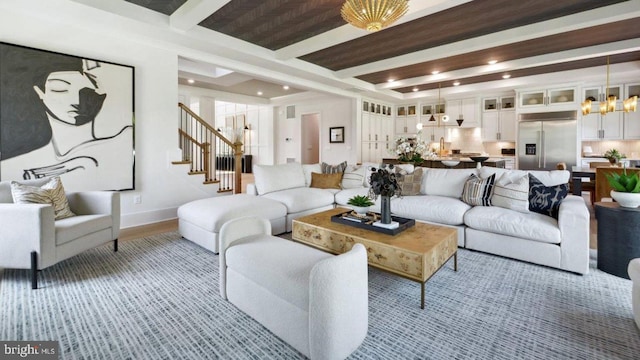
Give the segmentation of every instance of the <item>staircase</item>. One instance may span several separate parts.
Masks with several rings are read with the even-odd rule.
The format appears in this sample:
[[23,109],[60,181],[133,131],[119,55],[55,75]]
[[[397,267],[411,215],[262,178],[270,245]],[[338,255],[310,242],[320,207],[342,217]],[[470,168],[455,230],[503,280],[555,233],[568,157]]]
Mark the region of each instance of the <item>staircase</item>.
[[189,175],[204,175],[203,184],[219,184],[218,193],[226,192],[241,193],[242,141],[242,136],[234,136],[234,142],[232,142],[183,104],[179,102],[180,114],[180,122],[178,130],[178,145],[182,153],[180,161],[172,161],[174,165],[186,164],[190,165]]

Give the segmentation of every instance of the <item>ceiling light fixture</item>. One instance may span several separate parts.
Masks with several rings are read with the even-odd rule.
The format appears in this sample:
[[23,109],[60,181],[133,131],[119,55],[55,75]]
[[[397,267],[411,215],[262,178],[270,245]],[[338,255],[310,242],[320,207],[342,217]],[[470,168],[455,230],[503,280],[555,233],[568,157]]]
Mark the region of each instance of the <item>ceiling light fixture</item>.
[[493,65],[497,63],[498,61],[494,59],[490,60],[488,62],[489,65]]
[[284,85],[283,88],[285,90],[289,90],[290,87],[288,85]]
[[455,86],[459,86],[460,84],[460,82],[458,81],[456,81],[452,84]]
[[195,80],[193,79],[189,79],[186,81],[190,84],[196,83],[195,82]]
[[390,83],[396,81],[393,79],[389,79],[386,81]]
[[440,73],[439,72],[438,70],[435,70],[431,72],[432,75],[436,75]]
[[412,91],[414,92],[416,92],[420,89],[416,88],[413,88]]
[[508,79],[512,76],[509,74],[505,74],[501,76],[503,77],[501,78],[506,79]]
[[263,94],[263,92],[262,91],[258,91],[257,94],[258,96],[262,96]]
[[346,0],[341,9],[342,18],[353,26],[372,32],[378,31],[390,25],[406,14],[408,7],[408,0]]
[[[604,101],[599,103],[599,111],[601,115],[605,115],[610,112],[616,112],[616,107],[617,97],[614,95],[609,95],[609,72],[610,62],[609,56],[607,56],[605,97]],[[627,112],[635,112],[637,108],[638,95],[630,95],[629,98],[623,101],[622,111]],[[583,115],[587,115],[590,114],[592,106],[592,102],[597,100],[595,98],[590,97],[581,103],[581,110]]]

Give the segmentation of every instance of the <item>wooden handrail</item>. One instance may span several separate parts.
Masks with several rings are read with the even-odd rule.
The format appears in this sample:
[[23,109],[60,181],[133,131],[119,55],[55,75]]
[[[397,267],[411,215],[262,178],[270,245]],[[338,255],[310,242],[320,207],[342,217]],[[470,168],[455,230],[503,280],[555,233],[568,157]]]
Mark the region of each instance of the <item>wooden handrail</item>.
[[199,142],[188,134],[188,133],[181,129],[178,129],[179,135],[181,135],[183,136],[201,148],[204,148],[205,145],[209,145],[211,144],[205,143],[201,143]]
[[184,110],[203,126],[212,132],[225,143],[232,147],[234,147],[234,143],[230,141],[222,134],[215,129],[203,119],[200,117],[185,105],[184,104],[179,102],[178,106]]

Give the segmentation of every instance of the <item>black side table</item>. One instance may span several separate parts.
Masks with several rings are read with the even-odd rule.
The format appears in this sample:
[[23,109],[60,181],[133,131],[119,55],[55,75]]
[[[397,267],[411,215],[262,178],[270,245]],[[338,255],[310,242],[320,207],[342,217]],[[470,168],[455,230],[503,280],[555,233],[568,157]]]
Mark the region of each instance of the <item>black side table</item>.
[[610,274],[628,279],[627,267],[631,259],[640,258],[640,208],[625,208],[621,207],[615,202],[597,202],[595,205],[595,213],[597,221],[597,268]]

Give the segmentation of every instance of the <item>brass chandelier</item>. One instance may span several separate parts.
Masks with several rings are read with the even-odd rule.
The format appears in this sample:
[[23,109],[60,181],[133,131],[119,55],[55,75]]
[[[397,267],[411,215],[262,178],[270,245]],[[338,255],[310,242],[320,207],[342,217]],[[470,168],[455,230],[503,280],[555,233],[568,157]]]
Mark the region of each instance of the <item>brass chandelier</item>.
[[342,18],[353,26],[372,32],[378,31],[396,21],[406,13],[408,9],[408,0],[346,0],[341,9]]
[[[609,67],[610,63],[609,60],[609,56],[607,56],[607,66],[605,100],[599,103],[599,111],[601,115],[605,115],[610,112],[616,112],[616,105],[617,97],[614,95],[609,95]],[[622,111],[627,112],[635,112],[637,108],[637,102],[638,96],[634,95],[623,101],[623,107]],[[581,109],[583,115],[587,115],[591,113],[592,102],[597,100],[594,98],[589,96],[585,101],[581,103]]]

